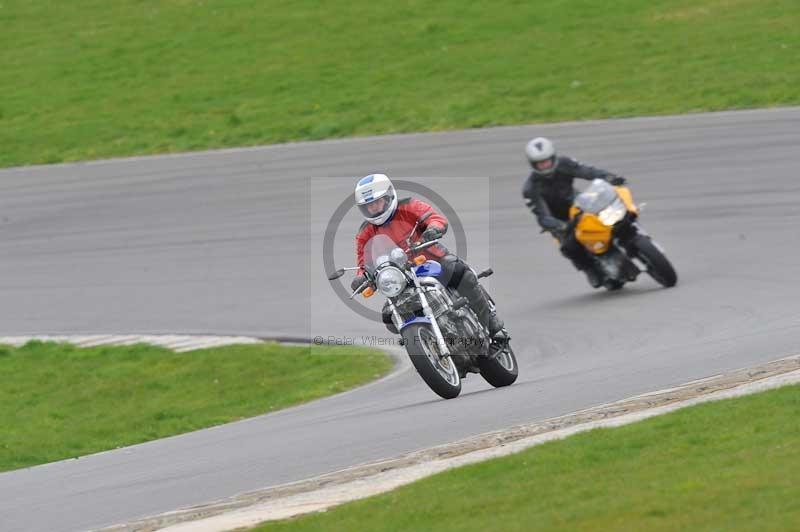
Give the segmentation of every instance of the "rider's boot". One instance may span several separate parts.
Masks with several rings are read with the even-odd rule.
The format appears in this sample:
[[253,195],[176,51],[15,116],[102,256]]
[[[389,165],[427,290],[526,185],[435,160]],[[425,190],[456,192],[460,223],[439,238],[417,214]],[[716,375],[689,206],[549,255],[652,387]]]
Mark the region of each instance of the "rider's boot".
[[568,256],[576,269],[584,272],[590,285],[594,288],[601,286],[603,279],[602,277],[595,267],[592,260],[586,257],[576,257]]
[[585,275],[586,274],[588,282],[593,288],[597,288],[601,285],[603,280],[601,275],[597,272],[595,268],[590,266],[584,270]]
[[595,288],[601,286],[604,277],[598,272],[595,266],[595,261],[582,246],[573,238],[567,238],[561,240],[561,251],[564,256],[569,259],[577,270],[584,272],[590,285]]
[[461,291],[468,300],[471,308],[475,313],[479,321],[488,329],[490,337],[495,337],[504,327],[504,323],[492,308],[485,293],[476,282],[474,289],[462,287]]
[[489,336],[494,337],[500,332],[504,329],[504,323],[497,315],[495,311],[489,311],[488,314],[478,315],[479,319],[484,326],[489,330]]

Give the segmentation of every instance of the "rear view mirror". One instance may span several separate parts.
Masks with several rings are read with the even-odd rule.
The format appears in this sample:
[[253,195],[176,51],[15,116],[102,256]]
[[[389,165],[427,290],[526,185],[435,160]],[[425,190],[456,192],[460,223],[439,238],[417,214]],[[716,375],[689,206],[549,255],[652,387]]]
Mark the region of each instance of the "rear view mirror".
[[342,267],[334,272],[328,275],[328,280],[334,280],[339,278],[343,276],[345,272],[345,271]]

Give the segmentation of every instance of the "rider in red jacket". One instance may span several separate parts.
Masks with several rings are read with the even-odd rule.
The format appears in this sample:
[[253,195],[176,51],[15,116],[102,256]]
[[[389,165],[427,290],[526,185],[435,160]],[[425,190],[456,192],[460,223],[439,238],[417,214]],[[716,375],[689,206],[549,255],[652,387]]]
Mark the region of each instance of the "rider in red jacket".
[[[380,225],[366,221],[362,224],[356,237],[357,266],[363,267],[364,261],[364,247],[368,241],[376,235],[383,234],[387,236],[397,243],[405,243],[407,237],[418,221],[420,222],[411,238],[414,243],[423,240],[423,233],[428,230],[428,238],[424,240],[431,240],[441,237],[435,235],[444,235],[448,227],[447,219],[436,211],[428,204],[413,198],[406,198],[397,201],[394,213],[387,221]],[[439,261],[447,255],[447,250],[442,245],[438,244],[421,251],[427,259]],[[388,201],[381,197],[378,202]]]
[[[361,179],[356,186],[355,194],[357,206],[366,220],[360,228],[356,237],[357,266],[364,268],[364,247],[371,238],[380,234],[386,235],[400,246],[404,245],[411,230],[417,225],[411,241],[428,241],[442,238],[448,229],[447,219],[425,202],[412,198],[398,200],[393,185],[387,176],[382,174],[372,174]],[[490,336],[494,336],[502,330],[504,325],[491,308],[484,291],[480,289],[476,275],[468,265],[438,243],[422,251],[426,258],[439,262],[442,267],[442,283],[455,289],[469,301],[470,306],[484,326],[489,330]],[[396,332],[389,311],[384,306],[383,321],[392,332]],[[365,282],[362,269],[351,284],[354,290]]]

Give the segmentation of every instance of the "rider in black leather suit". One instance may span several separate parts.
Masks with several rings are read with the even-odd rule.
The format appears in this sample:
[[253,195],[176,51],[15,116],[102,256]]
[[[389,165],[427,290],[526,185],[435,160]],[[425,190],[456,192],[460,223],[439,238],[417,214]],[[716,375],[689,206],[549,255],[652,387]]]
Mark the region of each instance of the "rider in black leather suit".
[[602,179],[616,186],[624,184],[625,179],[608,171],[585,165],[570,157],[557,155],[553,143],[545,138],[539,137],[530,141],[526,147],[526,154],[533,170],[524,184],[522,193],[527,205],[532,211],[543,230],[550,232],[560,243],[562,254],[570,260],[577,269],[585,272],[591,285],[597,288],[601,281],[601,277],[594,267],[594,261],[586,249],[575,238],[574,229],[569,223],[569,210],[575,198],[576,192],[572,184],[575,178],[589,180]]

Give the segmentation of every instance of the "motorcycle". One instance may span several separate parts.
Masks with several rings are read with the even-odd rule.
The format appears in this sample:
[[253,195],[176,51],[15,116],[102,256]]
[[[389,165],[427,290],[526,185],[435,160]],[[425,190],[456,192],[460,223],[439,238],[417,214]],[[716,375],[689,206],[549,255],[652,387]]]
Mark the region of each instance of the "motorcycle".
[[673,287],[677,282],[677,273],[659,245],[638,224],[640,209],[634,202],[630,190],[623,186],[614,186],[602,179],[595,179],[586,190],[577,195],[569,213],[570,221],[568,229],[574,231],[577,239],[594,257],[597,270],[603,277],[602,285],[609,290],[618,290],[627,282],[635,281],[642,272],[646,272],[657,282],[665,287]]
[[[425,255],[410,256],[440,242],[436,240],[411,245],[411,236],[416,230],[416,224],[406,241],[406,248],[400,247],[386,235],[376,235],[365,246],[365,282],[350,294],[351,299],[360,294],[365,297],[371,297],[376,290],[387,299],[394,326],[401,337],[400,341],[419,375],[434,392],[445,399],[455,398],[461,393],[462,380],[469,373],[478,373],[494,387],[510,386],[518,378],[518,364],[514,353],[507,339],[499,341],[492,339],[468,304],[468,300],[441,282],[442,267],[438,262],[425,259]],[[328,275],[329,280],[339,279],[346,271],[359,270],[358,266],[340,269]],[[476,274],[478,278],[488,277],[493,271],[489,269]],[[486,294],[493,310],[494,301]]]

